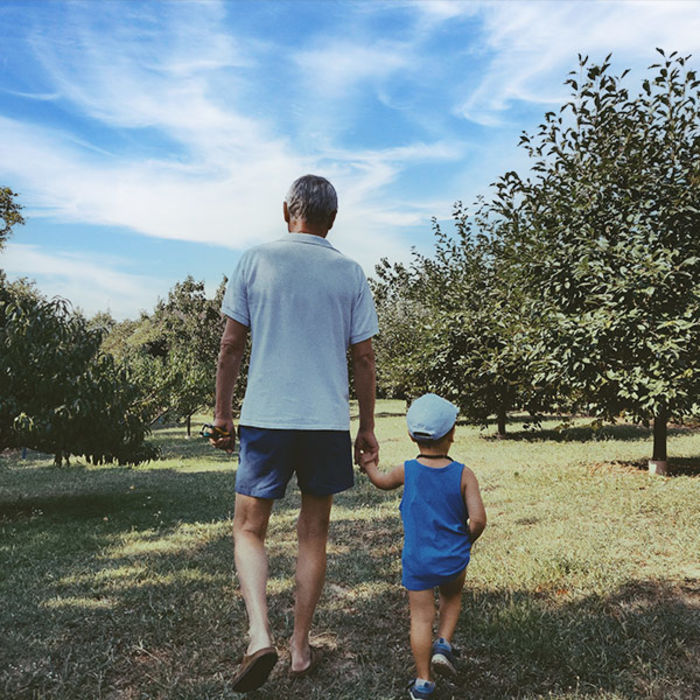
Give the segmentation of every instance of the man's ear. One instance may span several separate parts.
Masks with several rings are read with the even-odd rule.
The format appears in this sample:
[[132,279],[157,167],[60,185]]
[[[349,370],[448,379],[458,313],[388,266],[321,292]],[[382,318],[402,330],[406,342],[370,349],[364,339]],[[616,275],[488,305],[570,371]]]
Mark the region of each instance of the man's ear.
[[284,221],[289,224],[290,222],[290,217],[287,203],[285,200],[283,203],[283,211]]
[[333,226],[337,214],[337,210],[330,215],[328,223],[328,230],[330,230]]

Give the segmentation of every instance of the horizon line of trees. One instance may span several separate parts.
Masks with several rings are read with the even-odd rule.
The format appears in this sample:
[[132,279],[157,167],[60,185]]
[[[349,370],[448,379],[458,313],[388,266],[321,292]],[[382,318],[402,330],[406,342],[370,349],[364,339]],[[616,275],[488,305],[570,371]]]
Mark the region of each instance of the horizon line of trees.
[[[686,57],[658,50],[662,57],[634,95],[610,69],[610,55],[598,66],[582,56],[567,80],[572,95],[558,112],[548,112],[534,134],[523,133],[520,143],[532,162],[526,177],[509,171],[492,184],[492,197],[479,199],[472,208],[455,203],[452,234],[433,219],[434,253],[426,256],[414,250],[410,265],[382,260],[371,282],[380,319],[380,334],[376,339],[378,396],[408,399],[432,390],[455,402],[468,422],[484,425],[495,415],[498,434],[505,434],[507,413],[525,410],[536,424],[545,412],[582,412],[605,422],[622,418],[654,428],[653,460],[666,461],[666,424],[700,414],[700,87]],[[219,311],[226,279],[209,300],[202,284],[189,276],[138,320],[118,323],[104,312],[88,320],[61,300],[47,300],[26,280],[9,284],[0,270],[0,348],[4,360],[0,380],[0,447],[25,446],[54,453],[58,465],[74,454],[99,462],[139,463],[158,454],[145,440],[151,424],[160,417],[186,421],[188,436],[192,414],[213,401],[216,360],[223,324]],[[15,192],[3,187],[0,191],[0,249],[14,226],[23,222]],[[235,392],[240,403],[245,387],[245,369]]]

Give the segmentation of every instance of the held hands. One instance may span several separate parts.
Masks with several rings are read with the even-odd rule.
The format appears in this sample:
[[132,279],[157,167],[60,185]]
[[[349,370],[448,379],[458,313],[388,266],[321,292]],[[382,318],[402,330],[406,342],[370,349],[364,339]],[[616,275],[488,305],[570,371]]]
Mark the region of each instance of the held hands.
[[359,430],[355,440],[354,455],[355,464],[359,466],[362,472],[366,472],[368,467],[371,468],[371,465],[377,466],[379,461],[379,445],[372,430]]
[[361,456],[360,464],[359,464],[361,471],[369,475],[372,472],[376,471],[378,468],[378,457],[373,456],[368,453],[363,453]]

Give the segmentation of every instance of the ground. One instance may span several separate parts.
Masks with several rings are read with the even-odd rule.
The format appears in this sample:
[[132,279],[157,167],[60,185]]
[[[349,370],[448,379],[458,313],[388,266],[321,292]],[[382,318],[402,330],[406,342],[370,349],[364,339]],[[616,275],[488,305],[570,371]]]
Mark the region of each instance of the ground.
[[[674,427],[669,436],[669,454],[676,476],[650,476],[644,469],[652,442],[648,430],[622,424],[594,432],[582,418],[566,431],[555,430],[560,418],[546,420],[541,431],[524,431],[516,416],[509,425],[509,438],[496,440],[491,431],[459,425],[452,456],[471,465],[480,481],[490,522],[469,564],[462,617],[454,640],[462,650],[459,679],[441,685],[437,698],[697,698],[700,694],[700,570],[697,554],[700,549],[700,430]],[[230,539],[236,459],[210,449],[203,439],[186,440],[184,427],[159,428],[152,437],[162,446],[164,460],[135,468],[86,466],[54,468],[48,455],[10,453],[0,457],[0,698],[236,698],[229,686],[246,643],[244,607],[238,591]],[[299,498],[296,486],[275,507],[269,531],[271,617],[282,656],[268,683],[249,698],[401,698],[412,675],[406,597],[400,586],[401,525],[398,513],[399,492],[380,492],[357,472],[355,488],[337,497],[330,532],[327,584],[315,619],[315,642],[324,649],[324,660],[314,676],[293,682],[287,675],[286,639],[292,631],[294,528]],[[378,403],[381,466],[387,468],[416,453],[406,436],[402,401]]]

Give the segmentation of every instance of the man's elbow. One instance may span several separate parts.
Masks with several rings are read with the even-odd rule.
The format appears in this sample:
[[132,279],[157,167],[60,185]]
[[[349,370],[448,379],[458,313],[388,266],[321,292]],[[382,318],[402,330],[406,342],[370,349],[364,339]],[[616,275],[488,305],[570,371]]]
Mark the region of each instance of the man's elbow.
[[242,357],[245,349],[245,340],[238,339],[224,338],[220,344],[219,361],[230,361]]
[[352,356],[353,365],[356,371],[359,370],[374,372],[375,368],[375,355],[372,347],[370,346],[353,351]]

